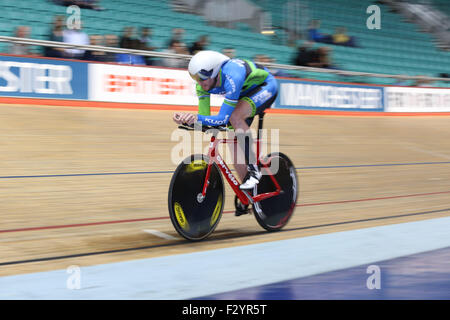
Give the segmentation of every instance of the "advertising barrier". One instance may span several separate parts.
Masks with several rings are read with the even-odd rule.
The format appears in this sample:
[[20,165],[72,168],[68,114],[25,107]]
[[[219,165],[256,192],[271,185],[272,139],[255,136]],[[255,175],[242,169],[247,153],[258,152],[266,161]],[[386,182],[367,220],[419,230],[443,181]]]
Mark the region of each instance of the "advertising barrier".
[[[146,67],[133,67],[117,65],[95,64],[89,64],[89,99],[95,101],[123,102],[128,103],[162,104],[173,105],[187,105],[194,106],[198,104],[197,96],[195,90],[195,83],[191,78],[186,70]],[[224,97],[214,96],[211,100],[212,106],[220,106]]]
[[87,68],[87,64],[82,62],[33,58],[6,56],[0,56],[0,96],[17,97],[42,98],[61,99],[76,99],[84,100],[88,99],[87,85],[88,79]]
[[[135,106],[139,107],[164,106],[182,106],[195,107],[198,102],[195,90],[195,83],[188,74],[187,70],[165,68],[95,63],[68,60],[0,55],[0,98],[3,97],[3,101],[19,98],[39,98],[39,103],[52,102],[55,106],[59,100],[62,105],[105,106],[109,104],[121,107]],[[279,86],[279,93],[272,109],[340,111],[372,112],[409,113],[450,113],[450,90],[446,88],[436,88],[381,86],[297,79],[278,78]],[[211,106],[220,107],[224,96],[211,95]]]
[[386,87],[385,92],[387,99],[387,107],[386,111],[391,112],[450,112],[450,89],[427,88],[413,87],[415,88],[401,87]]
[[368,111],[384,111],[384,93],[382,87],[358,85],[353,85],[338,83],[319,82],[298,80],[289,80],[279,79],[279,94],[274,108],[302,109],[317,110]]
[[[120,102],[195,106],[198,102],[195,92],[195,84],[186,71],[173,69],[123,66],[119,65],[89,64],[89,100],[100,101]],[[375,87],[291,80],[279,80],[280,86],[279,95],[273,107],[278,108],[311,109],[361,111],[384,111],[383,87]],[[224,97],[211,95],[211,106],[220,106]]]

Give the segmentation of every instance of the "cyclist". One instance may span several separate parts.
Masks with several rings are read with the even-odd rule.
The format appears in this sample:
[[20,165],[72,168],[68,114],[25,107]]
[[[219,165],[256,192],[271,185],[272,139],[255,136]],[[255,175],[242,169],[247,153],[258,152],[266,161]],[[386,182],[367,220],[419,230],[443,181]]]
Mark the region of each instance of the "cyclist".
[[[252,137],[249,128],[255,115],[260,114],[274,102],[278,92],[277,81],[266,68],[248,60],[232,59],[218,52],[206,50],[199,52],[192,57],[189,63],[188,70],[191,77],[197,82],[196,89],[199,100],[199,114],[185,113],[174,113],[173,120],[178,124],[185,124],[192,125],[197,121],[210,126],[224,126],[230,123],[235,130],[241,148],[244,152],[246,165],[242,166],[235,163],[235,167],[243,183],[239,187],[243,190],[249,190],[254,188],[262,176],[256,164],[256,157],[252,147]],[[210,94],[217,94],[226,95],[218,115],[210,115]],[[240,139],[238,135],[244,135],[244,139]]]

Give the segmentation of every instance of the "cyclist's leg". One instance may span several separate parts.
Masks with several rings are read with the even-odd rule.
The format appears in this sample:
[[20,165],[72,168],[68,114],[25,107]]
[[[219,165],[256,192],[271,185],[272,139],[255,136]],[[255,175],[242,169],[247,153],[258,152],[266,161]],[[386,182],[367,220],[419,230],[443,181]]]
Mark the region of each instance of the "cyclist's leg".
[[234,156],[233,163],[234,163],[234,167],[240,179],[240,182],[244,180],[247,174],[247,164],[241,159],[244,159],[244,153],[240,147],[236,145],[230,144],[229,146],[231,154]]
[[251,152],[247,146],[241,144],[246,142],[244,140],[246,135],[251,135],[249,124],[245,120],[252,117],[252,108],[250,104],[246,101],[240,100],[237,105],[230,118],[230,122],[233,126],[235,135],[238,138],[239,148],[237,144],[230,144],[230,146],[234,159],[234,166],[242,182],[247,174],[247,169],[248,159],[252,157]]
[[[240,98],[235,110],[233,112],[231,116],[230,121],[234,128],[242,151],[244,152],[245,162],[247,166],[239,165],[235,168],[241,177],[247,173],[243,171],[246,167],[257,173],[255,177],[257,179],[261,178],[256,165],[257,161],[255,153],[253,150],[253,138],[249,129],[255,115],[264,112],[265,109],[270,107],[276,98],[278,89],[276,79],[270,75],[262,85],[255,88]],[[252,187],[253,183],[243,183],[242,188]]]

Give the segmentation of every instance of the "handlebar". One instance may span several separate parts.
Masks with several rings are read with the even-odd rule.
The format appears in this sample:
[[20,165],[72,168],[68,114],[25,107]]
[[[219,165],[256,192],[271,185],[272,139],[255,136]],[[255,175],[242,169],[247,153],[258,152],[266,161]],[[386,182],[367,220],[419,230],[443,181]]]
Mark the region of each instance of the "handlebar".
[[209,130],[228,131],[230,130],[225,126],[213,126],[203,125],[203,124],[200,126],[199,124],[195,125],[194,124],[190,125],[183,123],[183,124],[178,126],[179,129],[188,130],[188,131],[192,131],[196,130],[201,127],[201,132],[205,132]]

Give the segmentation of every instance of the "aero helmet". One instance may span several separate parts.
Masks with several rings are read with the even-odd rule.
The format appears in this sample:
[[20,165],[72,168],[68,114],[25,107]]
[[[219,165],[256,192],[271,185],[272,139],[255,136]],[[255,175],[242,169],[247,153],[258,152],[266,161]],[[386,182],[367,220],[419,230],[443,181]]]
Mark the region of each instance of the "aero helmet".
[[200,51],[194,55],[191,59],[189,63],[188,70],[191,77],[198,82],[200,80],[205,80],[209,78],[215,78],[219,71],[222,64],[230,58],[220,53],[215,51],[206,50],[204,51]]

